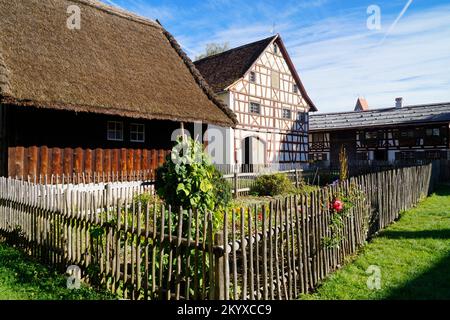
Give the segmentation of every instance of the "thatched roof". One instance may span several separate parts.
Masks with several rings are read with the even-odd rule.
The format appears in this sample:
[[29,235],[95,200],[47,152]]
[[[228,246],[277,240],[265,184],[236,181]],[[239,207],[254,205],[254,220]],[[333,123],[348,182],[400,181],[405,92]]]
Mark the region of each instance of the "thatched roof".
[[293,63],[290,58],[285,46],[279,34],[273,36],[214,55],[195,61],[194,64],[215,92],[218,93],[226,91],[230,86],[245,75],[269,45],[275,42],[277,43],[286,61],[302,95],[310,107],[311,111],[317,111],[317,109],[312,101],[309,97],[297,72]]
[[[213,92],[171,35],[157,23],[105,5],[93,0],[0,0],[0,102],[18,105],[107,114],[146,119],[160,119],[191,122],[198,121],[225,126],[234,126],[237,122],[235,114],[217,99]],[[71,13],[66,13],[69,5],[77,5],[81,11],[81,30],[70,30],[66,23]]]

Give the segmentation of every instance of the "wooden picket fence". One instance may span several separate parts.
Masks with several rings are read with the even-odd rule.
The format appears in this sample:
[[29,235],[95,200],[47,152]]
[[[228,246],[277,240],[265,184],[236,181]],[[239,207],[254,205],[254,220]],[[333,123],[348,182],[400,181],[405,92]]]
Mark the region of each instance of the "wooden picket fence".
[[[400,212],[414,206],[429,193],[432,182],[432,165],[424,165],[381,172],[355,177],[343,182],[328,186],[310,194],[268,200],[266,204],[234,208],[222,213],[205,213],[166,206],[153,200],[147,187],[107,188],[91,191],[53,185],[45,185],[8,178],[0,178],[0,235],[29,254],[54,267],[64,270],[71,265],[80,266],[85,280],[95,285],[104,287],[127,299],[222,299],[227,300],[296,299],[300,293],[314,289],[320,281],[343,264],[345,258],[357,252],[368,238],[397,219]],[[335,197],[352,199],[340,230],[332,229],[332,223],[335,212],[329,207]],[[338,239],[333,246],[326,245],[326,239]]]

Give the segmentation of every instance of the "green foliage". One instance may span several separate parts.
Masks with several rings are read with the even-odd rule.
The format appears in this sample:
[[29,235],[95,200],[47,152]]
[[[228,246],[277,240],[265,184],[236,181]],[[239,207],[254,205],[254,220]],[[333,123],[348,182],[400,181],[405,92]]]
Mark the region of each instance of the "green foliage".
[[255,182],[250,191],[250,193],[255,195],[262,196],[274,196],[294,192],[294,187],[292,183],[285,174],[279,173],[274,174],[262,175],[257,178]]
[[168,204],[175,208],[182,206],[185,209],[197,209],[204,213],[209,210],[213,211],[227,206],[229,201],[228,192],[218,198],[217,195],[227,188],[225,182],[220,180],[220,175],[212,164],[208,156],[203,151],[203,146],[199,143],[191,139],[184,142],[179,140],[164,164],[157,169],[156,190],[158,195]]
[[133,202],[137,209],[138,206],[140,202],[142,210],[144,210],[149,206],[151,206],[155,204],[159,204],[161,203],[161,199],[160,199],[156,196],[146,192],[147,193],[144,193],[138,194],[133,197]]
[[38,263],[17,249],[0,243],[0,300],[95,300],[114,299],[113,294],[93,290],[83,283],[79,290],[73,290],[67,289],[67,277]]
[[333,214],[332,214],[330,222],[331,237],[326,236],[322,238],[322,245],[327,248],[339,248],[340,245],[343,239],[344,219],[348,218],[351,215],[352,211],[351,209],[355,206],[357,201],[364,200],[365,195],[364,194],[360,187],[354,184],[350,184],[348,193],[343,193],[341,190],[333,195],[333,201],[340,200],[343,204],[343,210],[339,212],[335,211],[332,206],[332,203],[328,204],[326,202],[325,206],[328,206]]
[[[300,299],[329,300],[427,300],[450,300],[450,257],[449,253],[450,243],[450,221],[449,217],[450,207],[450,187],[441,187],[434,195],[420,203],[417,207],[401,214],[400,220],[390,226],[375,237],[360,251],[358,257],[353,257],[353,261],[329,276],[314,293],[301,295]],[[367,283],[369,276],[374,275],[366,272],[371,265],[379,266],[381,270],[381,290],[368,289]]]
[[215,196],[217,204],[220,208],[220,209],[224,209],[225,208],[229,205],[233,198],[232,197],[232,189],[231,185],[227,180],[223,178],[223,176],[219,171],[215,169],[213,174],[213,178],[212,180],[214,188]]
[[199,60],[213,55],[221,53],[228,50],[229,48],[229,44],[230,43],[226,42],[221,44],[217,43],[208,43],[206,46],[205,51],[204,53],[197,56],[196,56],[195,60]]

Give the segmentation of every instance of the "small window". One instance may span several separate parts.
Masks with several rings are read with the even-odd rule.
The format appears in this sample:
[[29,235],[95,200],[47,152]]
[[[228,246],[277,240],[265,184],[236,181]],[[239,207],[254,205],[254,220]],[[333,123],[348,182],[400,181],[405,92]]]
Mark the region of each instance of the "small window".
[[256,73],[254,72],[250,72],[249,78],[250,80],[250,82],[255,83],[256,81]]
[[293,92],[297,94],[298,92],[298,88],[297,84],[294,84],[293,87]]
[[412,130],[408,130],[406,131],[401,131],[400,136],[403,138],[414,138],[414,131]]
[[306,123],[307,121],[307,113],[305,112],[298,112],[297,115],[297,119],[299,122]]
[[251,102],[250,105],[250,111],[251,113],[255,113],[260,114],[260,104],[258,103]]
[[113,121],[108,121],[107,126],[107,139],[111,141],[123,141],[123,122]]
[[436,137],[440,136],[440,129],[438,128],[434,128],[430,129],[426,129],[426,135],[431,137],[434,136],[438,136]]
[[287,109],[283,109],[282,114],[283,118],[287,119],[291,119],[292,118],[292,114],[291,110]]
[[278,45],[276,44],[275,43],[273,49],[274,47],[274,53],[277,54],[278,54]]
[[130,123],[130,141],[133,142],[145,142],[145,125],[143,124],[132,123],[131,125]]
[[325,137],[324,133],[313,133],[311,139],[313,143],[323,142],[325,141]]
[[365,133],[365,137],[368,141],[369,140],[377,139],[378,135],[378,133],[376,132],[367,132]]

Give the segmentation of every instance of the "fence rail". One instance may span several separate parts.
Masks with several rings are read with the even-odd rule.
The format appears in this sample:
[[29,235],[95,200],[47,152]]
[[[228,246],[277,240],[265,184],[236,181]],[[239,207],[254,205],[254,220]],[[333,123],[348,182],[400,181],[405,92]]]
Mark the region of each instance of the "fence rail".
[[[354,177],[346,181],[325,187],[308,195],[295,196],[269,201],[265,204],[234,208],[222,213],[206,213],[167,206],[154,202],[145,186],[134,186],[112,189],[82,190],[52,185],[43,185],[9,178],[0,178],[0,236],[50,265],[63,269],[70,265],[77,265],[82,269],[84,278],[92,284],[105,287],[127,299],[233,299],[237,300],[278,299],[294,299],[301,293],[314,289],[324,277],[342,265],[346,257],[355,253],[368,238],[397,219],[400,212],[416,205],[428,192],[441,175],[430,164],[381,172]],[[329,207],[335,198],[349,199],[340,229],[334,224],[337,213]]]

